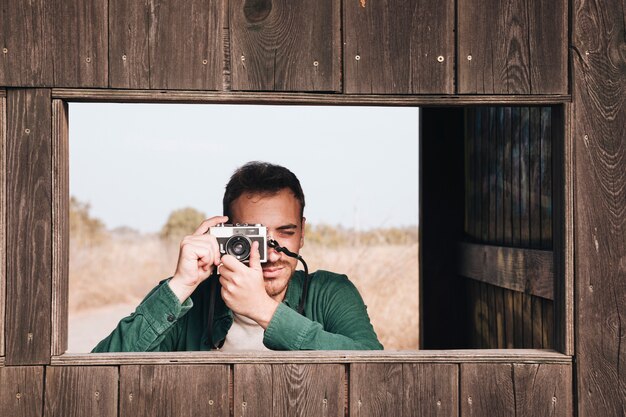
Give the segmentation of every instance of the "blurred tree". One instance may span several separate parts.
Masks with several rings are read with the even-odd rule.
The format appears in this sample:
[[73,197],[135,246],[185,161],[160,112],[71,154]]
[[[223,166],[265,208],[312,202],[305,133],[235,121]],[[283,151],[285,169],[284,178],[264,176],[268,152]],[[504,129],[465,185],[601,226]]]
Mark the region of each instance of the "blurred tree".
[[96,244],[101,243],[106,236],[106,231],[104,223],[99,219],[91,216],[89,212],[91,207],[89,203],[79,201],[76,197],[72,196],[70,198],[70,235],[72,240],[79,241],[84,244]]
[[160,235],[163,239],[170,240],[180,240],[186,235],[192,234],[195,230],[206,218],[205,214],[191,207],[188,207],[175,210],[170,214],[166,223],[161,230]]

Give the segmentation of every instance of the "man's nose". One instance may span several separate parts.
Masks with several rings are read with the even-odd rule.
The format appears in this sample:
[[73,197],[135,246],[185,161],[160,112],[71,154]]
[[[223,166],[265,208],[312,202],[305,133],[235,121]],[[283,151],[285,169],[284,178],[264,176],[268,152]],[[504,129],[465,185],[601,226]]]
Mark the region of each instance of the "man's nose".
[[280,253],[275,250],[274,248],[268,247],[268,261],[271,262],[277,262],[280,258]]

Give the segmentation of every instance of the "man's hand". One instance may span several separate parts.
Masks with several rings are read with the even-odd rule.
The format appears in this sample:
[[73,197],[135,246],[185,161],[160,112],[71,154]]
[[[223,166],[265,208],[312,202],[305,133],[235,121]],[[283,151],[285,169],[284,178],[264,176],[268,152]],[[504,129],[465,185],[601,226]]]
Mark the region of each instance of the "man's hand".
[[253,242],[249,262],[249,267],[230,255],[226,255],[221,258],[222,264],[219,268],[222,297],[228,307],[234,312],[250,318],[266,329],[278,305],[277,301],[273,300],[266,292],[260,258],[258,242]]
[[214,267],[220,264],[220,255],[218,243],[215,237],[207,233],[208,229],[220,223],[225,223],[229,218],[225,216],[216,216],[204,221],[193,234],[185,237],[181,243],[177,267],[174,275],[169,282],[170,287],[182,304],[189,297],[200,283],[207,279],[213,271]]

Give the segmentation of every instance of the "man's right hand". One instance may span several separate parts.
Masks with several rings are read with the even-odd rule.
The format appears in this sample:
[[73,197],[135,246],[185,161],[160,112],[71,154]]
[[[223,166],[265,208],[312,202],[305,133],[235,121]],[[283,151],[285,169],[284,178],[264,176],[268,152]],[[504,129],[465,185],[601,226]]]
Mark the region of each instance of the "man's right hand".
[[180,301],[182,303],[190,296],[200,283],[207,279],[212,273],[214,268],[219,265],[221,256],[216,238],[208,233],[209,228],[215,226],[220,223],[225,223],[229,218],[225,216],[216,216],[204,221],[193,234],[185,237],[181,243],[177,267],[174,275],[169,282],[169,286]]

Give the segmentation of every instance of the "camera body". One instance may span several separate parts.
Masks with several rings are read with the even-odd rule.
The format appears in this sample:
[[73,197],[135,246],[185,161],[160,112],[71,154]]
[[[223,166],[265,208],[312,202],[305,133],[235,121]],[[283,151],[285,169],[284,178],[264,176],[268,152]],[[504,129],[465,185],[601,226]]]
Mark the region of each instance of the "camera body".
[[251,252],[252,242],[257,241],[259,245],[260,262],[267,262],[267,228],[260,224],[219,224],[209,228],[208,233],[216,237],[221,255],[229,254],[241,261],[247,263]]

